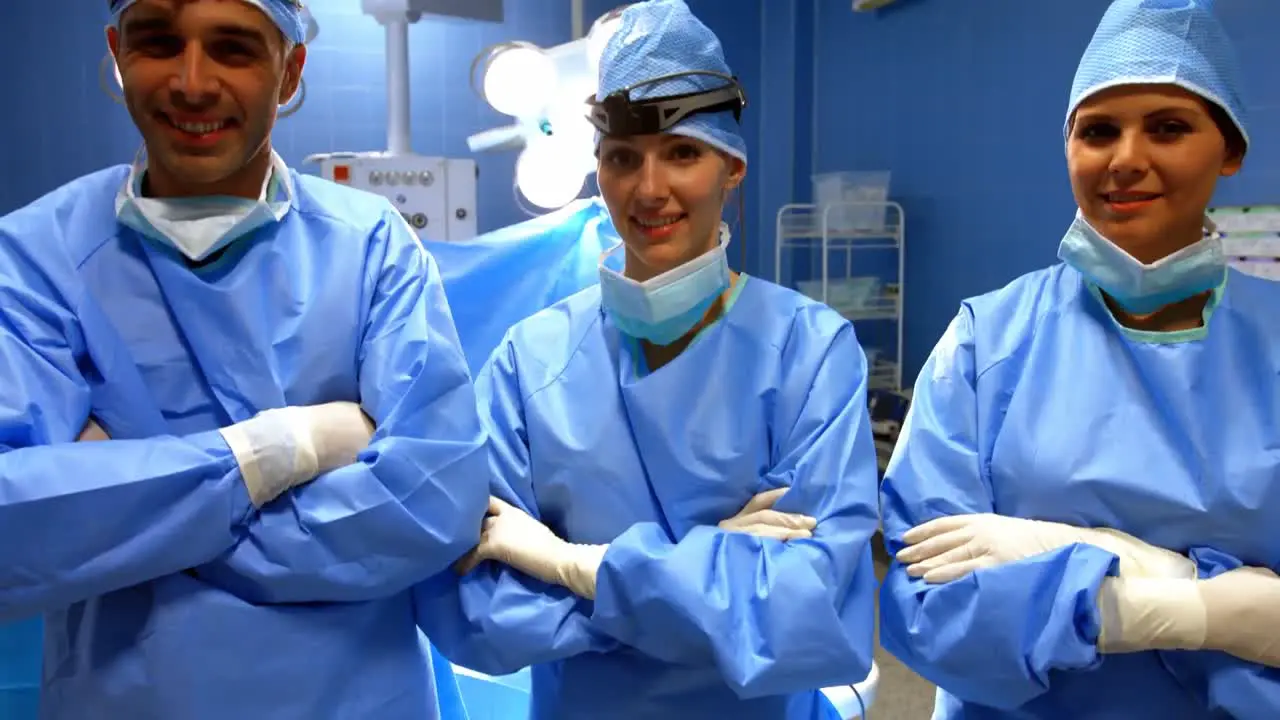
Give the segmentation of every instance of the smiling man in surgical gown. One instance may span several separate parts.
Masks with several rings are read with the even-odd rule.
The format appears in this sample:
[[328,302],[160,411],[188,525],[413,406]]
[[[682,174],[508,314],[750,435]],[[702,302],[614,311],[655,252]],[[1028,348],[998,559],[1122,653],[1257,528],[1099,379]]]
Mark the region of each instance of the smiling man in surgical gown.
[[600,283],[514,326],[476,379],[483,415],[492,438],[494,475],[500,480],[481,544],[462,570],[480,564],[457,584],[440,577],[418,589],[422,621],[441,651],[459,664],[496,675],[532,665],[532,717],[552,719],[733,718],[737,720],[827,720],[840,717],[818,688],[863,681],[871,666],[875,577],[868,543],[877,526],[876,458],[868,421],[866,361],[850,323],[830,308],[763,280],[729,272],[724,249],[731,237],[721,218],[726,200],[746,175],[746,151],[735,118],[744,105],[716,38],[680,0],[659,0],[629,5],[603,55],[594,121],[603,133],[598,149],[600,191],[622,239],[611,253],[625,258],[623,273],[601,266]]
[[1079,65],[1064,122],[1067,164],[1078,212],[1058,245],[1063,263],[1019,278],[1004,288],[966,301],[920,373],[910,412],[886,475],[882,500],[886,541],[899,560],[887,575],[882,595],[881,643],[939,688],[936,720],[983,719],[1267,720],[1280,717],[1280,563],[1280,285],[1228,269],[1221,238],[1204,233],[1205,213],[1219,178],[1237,173],[1249,148],[1249,125],[1230,43],[1208,0],[1116,0],[1105,14]]
[[88,174],[0,220],[0,620],[44,612],[46,627],[41,717],[47,720],[227,720],[431,720],[437,716],[429,649],[421,644],[408,587],[450,566],[477,543],[488,492],[483,438],[474,394],[433,261],[389,202],[291,171],[270,148],[276,110],[297,90],[306,54],[300,6],[290,0],[114,0],[107,40],[120,68],[127,105],[146,143],[138,163]]

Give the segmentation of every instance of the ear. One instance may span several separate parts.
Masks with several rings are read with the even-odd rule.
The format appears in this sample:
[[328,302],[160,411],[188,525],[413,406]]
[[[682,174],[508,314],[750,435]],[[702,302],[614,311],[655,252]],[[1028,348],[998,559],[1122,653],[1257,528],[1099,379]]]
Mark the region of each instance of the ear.
[[1243,153],[1236,149],[1228,147],[1227,154],[1220,175],[1224,177],[1230,177],[1236,175],[1242,169],[1243,161]]
[[299,43],[289,51],[285,61],[285,68],[277,104],[282,106],[290,102],[298,90],[306,60],[307,51],[305,45]]
[[118,63],[120,47],[120,34],[118,29],[114,26],[107,26],[105,29],[106,40],[108,45],[108,50]]
[[736,156],[728,155],[729,174],[725,185],[725,189],[730,191],[735,190],[741,185],[745,178],[747,167],[746,162]]

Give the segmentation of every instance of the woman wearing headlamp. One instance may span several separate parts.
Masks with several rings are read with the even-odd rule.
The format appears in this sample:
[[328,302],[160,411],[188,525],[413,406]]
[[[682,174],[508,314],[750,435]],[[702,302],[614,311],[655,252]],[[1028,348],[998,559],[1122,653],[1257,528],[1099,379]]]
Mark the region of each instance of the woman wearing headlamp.
[[482,538],[458,586],[422,588],[419,607],[433,641],[457,663],[498,674],[533,664],[533,718],[837,718],[818,688],[861,681],[871,669],[874,578],[868,541],[877,527],[876,458],[867,417],[866,362],[850,324],[829,308],[762,280],[729,271],[725,251],[730,232],[720,219],[727,200],[746,175],[746,151],[735,120],[744,103],[715,37],[680,0],[657,0],[628,6],[603,56],[592,120],[600,131],[598,177],[602,195],[621,237],[622,273],[601,266],[601,283],[514,326],[478,378],[480,404],[493,445],[494,475],[501,479]]

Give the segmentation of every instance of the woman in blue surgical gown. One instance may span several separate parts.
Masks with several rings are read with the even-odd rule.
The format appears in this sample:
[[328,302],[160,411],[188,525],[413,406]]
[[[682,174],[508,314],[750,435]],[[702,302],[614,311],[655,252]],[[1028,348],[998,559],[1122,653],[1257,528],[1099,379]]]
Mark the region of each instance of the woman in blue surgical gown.
[[495,675],[531,665],[534,718],[653,718],[824,719],[838,716],[819,688],[863,681],[871,666],[874,584],[869,542],[877,526],[877,467],[867,414],[865,359],[850,324],[834,311],[784,288],[728,271],[721,211],[746,172],[746,152],[734,118],[744,103],[715,37],[680,0],[661,0],[629,6],[604,53],[593,121],[601,132],[598,175],[601,192],[621,237],[624,273],[601,267],[600,283],[514,326],[477,379],[501,485],[478,548],[460,585],[420,587],[418,602],[430,636],[452,661]]
[[1024,276],[1000,290],[966,301],[920,373],[910,414],[883,485],[885,535],[898,560],[882,588],[882,643],[894,654],[941,687],[935,718],[1280,718],[1280,568],[1280,449],[1280,286],[1227,268],[1221,236],[1205,232],[1205,213],[1218,178],[1238,172],[1250,141],[1230,45],[1206,0],[1118,0],[1107,11],[1078,69],[1065,124],[1067,165],[1079,211],[1059,247],[1062,264]]

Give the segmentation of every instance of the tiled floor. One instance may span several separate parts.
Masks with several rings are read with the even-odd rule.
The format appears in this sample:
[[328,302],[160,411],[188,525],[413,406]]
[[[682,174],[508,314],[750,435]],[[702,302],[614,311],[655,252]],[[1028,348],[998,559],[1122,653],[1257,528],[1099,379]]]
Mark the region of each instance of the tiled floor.
[[[934,700],[934,686],[914,673],[886,651],[879,647],[877,626],[877,645],[875,658],[880,671],[880,677],[875,704],[868,713],[869,720],[927,720],[931,717]],[[878,552],[876,560],[877,577],[882,579],[889,563],[883,553]]]

